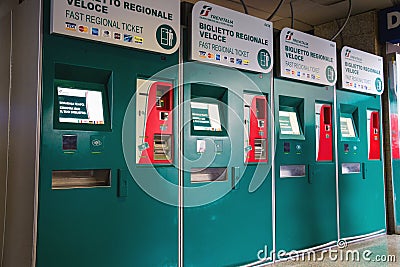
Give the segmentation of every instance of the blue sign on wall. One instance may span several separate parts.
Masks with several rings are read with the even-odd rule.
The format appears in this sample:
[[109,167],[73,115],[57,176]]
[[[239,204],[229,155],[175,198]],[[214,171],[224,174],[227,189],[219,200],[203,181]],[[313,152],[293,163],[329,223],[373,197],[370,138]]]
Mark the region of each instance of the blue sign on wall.
[[389,8],[379,11],[379,36],[380,42],[385,43],[385,42],[398,43],[400,42],[400,6],[396,6],[396,7]]

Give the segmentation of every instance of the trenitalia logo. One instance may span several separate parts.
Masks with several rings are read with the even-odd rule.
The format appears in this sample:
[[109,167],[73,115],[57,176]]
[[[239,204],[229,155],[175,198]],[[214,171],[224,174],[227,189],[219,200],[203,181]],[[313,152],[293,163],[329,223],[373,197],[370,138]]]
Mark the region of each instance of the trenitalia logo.
[[351,49],[346,49],[344,55],[347,60],[353,61],[358,63],[362,63],[363,61],[363,59],[362,58],[357,56],[356,54],[355,56]]
[[285,36],[285,40],[290,43],[307,48],[308,48],[309,45],[308,42],[294,38],[294,32],[292,31],[287,31],[286,35]]
[[200,14],[200,16],[202,16],[207,17],[212,10],[212,7],[206,5],[204,6],[203,7],[203,8]]
[[293,32],[289,31],[288,31],[286,35],[286,40],[292,40]]

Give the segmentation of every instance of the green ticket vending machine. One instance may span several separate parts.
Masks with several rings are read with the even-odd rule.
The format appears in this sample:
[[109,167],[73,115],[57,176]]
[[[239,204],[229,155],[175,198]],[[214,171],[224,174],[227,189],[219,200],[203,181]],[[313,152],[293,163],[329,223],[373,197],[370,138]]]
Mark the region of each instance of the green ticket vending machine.
[[[184,63],[184,121],[182,127],[184,138],[183,158],[184,171],[183,224],[184,232],[183,249],[185,266],[235,266],[270,260],[266,247],[272,250],[272,193],[271,160],[271,114],[268,105],[271,99],[272,39],[272,23],[252,17],[206,2],[200,1],[193,6],[184,2],[183,7],[191,16],[191,46],[190,59],[197,61]],[[246,33],[251,35],[263,44],[251,42],[243,36],[236,38],[236,33]],[[224,22],[214,19],[217,17],[224,18]]]
[[384,232],[386,227],[385,216],[384,180],[383,167],[381,117],[381,95],[383,91],[383,61],[381,57],[348,47],[343,47],[341,53],[341,62],[342,70],[341,89],[337,91],[338,141],[339,197],[340,238],[345,239],[350,239],[378,233]]
[[[275,166],[276,202],[276,251],[291,251],[332,244],[337,238],[336,199],[335,159],[333,151],[334,143],[334,130],[335,124],[333,118],[334,86],[336,79],[336,52],[335,43],[290,29],[285,27],[280,34],[280,66],[279,73],[281,77],[274,79],[274,93],[276,148]],[[282,259],[286,255],[277,255]]]
[[395,231],[397,234],[400,233],[400,198],[396,198],[400,193],[400,149],[399,126],[399,122],[398,120],[400,112],[400,102],[398,89],[399,77],[399,63],[400,58],[398,53],[394,53],[387,56],[388,60],[388,73],[390,82],[388,88],[389,92],[388,93],[389,98],[391,139],[391,150],[392,172],[393,196],[394,217]]
[[[167,4],[156,1],[136,1],[137,5],[121,6],[119,1],[96,1],[92,2],[45,0],[44,7],[42,66],[42,108],[37,255],[37,267],[56,266],[62,267],[81,266],[176,266],[178,261],[178,205],[168,205],[150,196],[139,186],[138,179],[150,181],[164,180],[177,185],[177,170],[174,166],[176,151],[173,109],[176,104],[174,87],[177,83],[177,72],[157,73],[178,63],[180,3],[172,0]],[[177,187],[165,187],[158,184],[158,189],[176,202],[178,197]]]

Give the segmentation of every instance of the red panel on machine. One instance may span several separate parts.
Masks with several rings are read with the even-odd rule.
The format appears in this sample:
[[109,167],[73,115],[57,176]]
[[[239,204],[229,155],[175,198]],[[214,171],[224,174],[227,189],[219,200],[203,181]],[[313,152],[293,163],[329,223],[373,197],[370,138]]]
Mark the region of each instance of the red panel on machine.
[[369,160],[379,160],[380,158],[380,131],[379,116],[379,112],[375,111],[371,113],[370,124],[370,137],[369,135],[370,142],[370,146],[369,157],[368,155]]
[[320,120],[319,143],[319,149],[318,154],[317,161],[333,161],[332,145],[333,147],[332,130],[332,110],[331,105],[322,105],[320,111]]
[[400,155],[399,136],[398,115],[396,114],[391,114],[391,129],[392,147],[392,158],[395,159],[400,159]]
[[251,102],[250,113],[250,121],[249,144],[252,149],[248,153],[247,162],[267,162],[268,155],[267,154],[267,101],[265,96],[254,96]]
[[155,82],[151,84],[148,92],[146,117],[145,124],[145,132],[144,143],[148,145],[147,149],[142,149],[139,164],[167,163],[172,163],[173,143],[173,118],[172,114],[173,104],[173,92],[171,83],[161,82]]

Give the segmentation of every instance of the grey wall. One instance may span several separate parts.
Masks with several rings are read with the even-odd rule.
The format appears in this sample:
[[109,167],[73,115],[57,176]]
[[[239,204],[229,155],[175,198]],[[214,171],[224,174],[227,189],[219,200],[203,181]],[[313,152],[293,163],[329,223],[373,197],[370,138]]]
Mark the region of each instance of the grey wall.
[[41,23],[41,0],[26,0],[12,10],[12,62],[11,85],[10,135],[9,144],[9,157],[6,214],[6,221],[4,245],[3,267],[19,267],[32,266],[35,258],[34,245],[36,241],[35,235],[36,231],[36,199],[38,148],[39,111],[40,87],[40,55],[41,39],[40,35]]
[[[0,18],[0,94],[0,252],[3,251],[4,224],[6,189],[7,160],[8,138],[8,128],[9,106],[10,71],[10,58],[11,36],[11,14],[9,13]],[[1,253],[0,258],[1,260]]]
[[[371,11],[364,13],[352,16],[351,16],[347,24],[339,36],[335,40],[338,49],[340,49],[344,46],[348,46],[371,53],[379,55],[381,54],[381,49],[378,40],[378,20],[377,11]],[[342,19],[337,21],[331,22],[317,26],[314,29],[315,35],[326,39],[331,39],[343,24],[346,19]]]
[[14,7],[18,5],[19,1],[20,0],[0,0],[0,18],[9,14],[9,13]]

